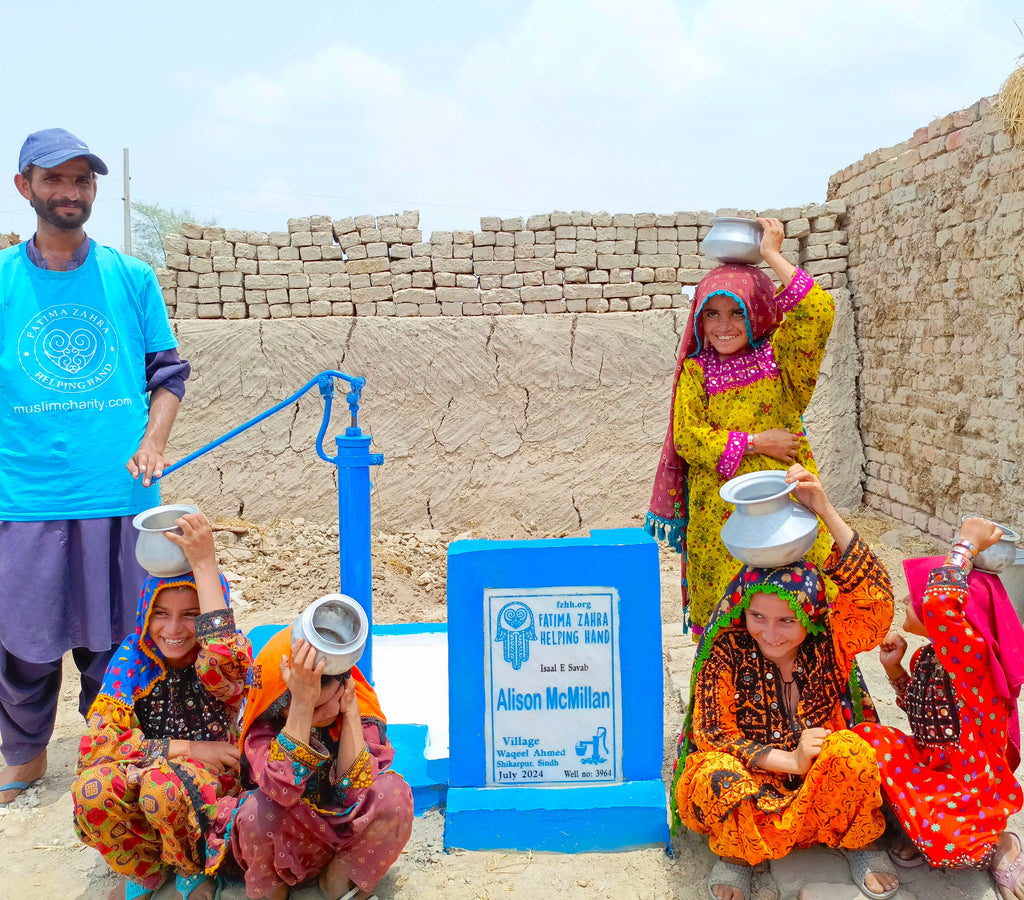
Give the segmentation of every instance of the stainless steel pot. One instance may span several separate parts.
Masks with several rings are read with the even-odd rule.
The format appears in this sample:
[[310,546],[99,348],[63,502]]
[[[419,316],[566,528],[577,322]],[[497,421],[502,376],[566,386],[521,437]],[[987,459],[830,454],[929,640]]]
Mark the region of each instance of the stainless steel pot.
[[[993,574],[999,574],[1016,563],[1017,545],[1020,539],[1018,534],[1006,525],[999,523],[993,523],[1004,532],[1002,537],[992,546],[976,554],[973,561],[974,568]],[[961,526],[965,519],[973,516],[966,515],[961,517]],[[955,539],[959,539],[959,531]]]
[[792,564],[803,558],[814,544],[818,529],[818,517],[789,496],[796,485],[786,483],[784,470],[770,470],[745,474],[732,479],[722,486],[719,493],[722,499],[736,507],[720,531],[723,542],[734,558],[753,566],[771,568]]
[[317,660],[326,659],[324,674],[337,675],[348,672],[357,662],[361,656],[369,633],[369,624],[365,611],[353,598],[342,594],[328,594],[314,601],[299,615],[292,627],[292,647],[302,638],[312,645],[317,652]]
[[713,217],[711,229],[701,242],[702,253],[723,263],[738,263],[750,265],[757,265],[763,261],[760,251],[760,244],[763,234],[762,226],[752,219],[736,217]]
[[175,525],[175,521],[186,513],[199,513],[198,507],[185,504],[158,506],[144,511],[134,517],[133,524],[139,533],[136,543],[135,556],[140,565],[152,575],[163,578],[178,576],[191,571],[191,566],[182,550],[164,536],[167,532],[182,533]]

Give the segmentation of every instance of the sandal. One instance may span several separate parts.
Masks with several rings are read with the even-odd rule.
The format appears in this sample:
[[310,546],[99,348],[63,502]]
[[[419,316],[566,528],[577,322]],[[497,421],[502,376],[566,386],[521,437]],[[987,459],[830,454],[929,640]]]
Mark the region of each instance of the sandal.
[[[910,869],[919,867],[925,864],[926,860],[921,852],[907,835],[899,834],[891,840],[886,851],[891,861],[901,868]],[[900,852],[908,852],[912,854],[904,857]]]
[[715,886],[723,885],[735,888],[743,892],[744,900],[749,900],[753,867],[736,865],[718,857],[711,871],[708,880],[708,886],[712,900],[719,900],[714,891]]
[[896,894],[899,889],[899,884],[886,891],[880,892],[873,892],[866,885],[866,878],[868,874],[878,875],[882,874],[897,875],[887,854],[879,850],[853,849],[840,848],[847,860],[850,868],[851,877],[862,893],[873,900],[886,900]]
[[1003,900],[1016,900],[1017,896],[1016,889],[1024,867],[1024,848],[1019,837],[1015,832],[1007,832],[1016,847],[1017,853],[1012,863],[1006,866],[993,866],[989,869],[996,883],[997,891]]

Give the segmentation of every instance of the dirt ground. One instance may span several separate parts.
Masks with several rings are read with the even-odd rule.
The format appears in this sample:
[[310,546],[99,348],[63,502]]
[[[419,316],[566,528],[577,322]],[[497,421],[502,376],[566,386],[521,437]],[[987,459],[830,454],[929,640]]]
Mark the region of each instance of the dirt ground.
[[[443,851],[443,813],[434,811],[416,820],[412,837],[402,856],[376,890],[380,899],[445,897],[454,900],[492,900],[506,896],[577,898],[707,898],[706,877],[713,860],[704,837],[685,832],[673,839],[670,853],[659,847],[616,853],[576,855]],[[49,750],[49,772],[43,782],[0,813],[0,836],[4,875],[0,882],[0,898],[104,898],[118,883],[96,852],[79,844],[72,827],[70,792],[82,722],[77,710],[77,674],[70,663],[65,671],[55,734]],[[309,600],[338,588],[337,527],[325,529],[297,519],[263,528],[237,519],[216,522],[220,565],[231,585],[240,627],[291,620]],[[450,539],[492,536],[481,534],[448,535],[430,531],[413,534],[375,534],[373,541],[374,618],[381,623],[445,621],[446,548]],[[669,779],[682,717],[680,694],[685,693],[693,642],[681,635],[676,555],[662,552],[662,610],[666,650],[665,713],[665,778]],[[901,556],[935,552],[932,540],[908,527],[898,527],[877,515],[858,512],[850,520],[884,558],[900,594],[902,582]],[[985,877],[955,874],[912,886],[932,900],[950,900],[994,896]],[[856,888],[846,884],[846,893],[819,892],[788,883],[781,892],[766,867],[755,875],[754,900],[857,896]],[[885,721],[896,723],[901,719],[874,653],[862,661]],[[225,900],[245,896],[234,887],[224,892]],[[159,893],[160,900],[179,896],[169,886]]]

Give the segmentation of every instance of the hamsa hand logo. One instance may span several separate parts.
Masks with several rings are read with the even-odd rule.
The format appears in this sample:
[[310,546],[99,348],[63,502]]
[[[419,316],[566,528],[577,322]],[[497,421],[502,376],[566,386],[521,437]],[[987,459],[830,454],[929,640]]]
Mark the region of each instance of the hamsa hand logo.
[[537,639],[534,623],[534,617],[531,608],[521,601],[513,601],[506,604],[498,613],[495,640],[503,642],[504,658],[515,670],[519,670],[524,662],[529,659],[529,642]]

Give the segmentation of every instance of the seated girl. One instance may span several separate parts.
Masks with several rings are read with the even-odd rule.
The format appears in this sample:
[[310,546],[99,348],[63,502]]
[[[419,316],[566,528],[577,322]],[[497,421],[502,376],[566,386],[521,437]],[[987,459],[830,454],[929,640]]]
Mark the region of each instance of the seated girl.
[[909,591],[904,629],[909,633],[928,638],[929,643],[914,652],[909,675],[901,663],[908,645],[900,634],[889,635],[880,648],[881,661],[910,723],[911,733],[868,723],[856,729],[874,749],[881,772],[883,795],[904,832],[896,837],[889,853],[902,866],[972,867],[991,870],[1003,900],[1024,900],[1024,855],[1018,835],[1006,831],[1007,817],[1021,810],[1024,797],[1013,773],[1020,760],[1020,732],[1016,704],[1024,677],[1024,632],[999,577],[972,569],[974,554],[994,544],[1003,532],[985,519],[969,518],[963,522],[959,539],[947,556],[905,560],[904,565]]
[[236,727],[251,658],[248,640],[235,629],[233,614],[228,605],[228,586],[218,571],[211,525],[202,514],[193,513],[176,520],[183,534],[166,533],[183,550],[193,570],[188,574],[164,579],[151,576],[145,582],[138,609],[136,628],[114,655],[87,719],[88,731],[80,743],[77,778],[72,788],[76,831],[83,842],[98,849],[112,869],[127,876],[124,898],[149,897],[173,873],[179,893],[189,900],[210,900],[214,895],[213,875],[226,852],[222,834],[237,803],[239,754]]
[[870,847],[884,830],[877,766],[865,741],[847,729],[858,720],[877,717],[854,664],[856,653],[877,646],[892,623],[893,601],[888,574],[867,545],[843,521],[828,500],[816,476],[796,464],[786,472],[799,500],[819,516],[833,537],[832,549],[823,569],[839,588],[837,597],[829,606],[819,570],[806,561],[774,569],[742,567],[716,608],[698,647],[674,788],[674,819],[710,837],[710,847],[719,857],[708,880],[713,896],[722,900],[744,900],[750,895],[751,866],[817,843],[845,850],[854,880],[868,897],[883,898],[894,895],[899,885],[887,855]]
[[244,873],[248,897],[287,898],[289,886],[312,881],[325,898],[366,898],[397,858],[411,835],[413,804],[411,789],[390,767],[394,754],[375,692],[357,669],[344,676],[323,676],[325,662],[304,639],[292,648],[290,627],[273,636],[256,658],[242,724],[243,767],[256,789],[248,794],[237,809],[230,838],[232,856]]

